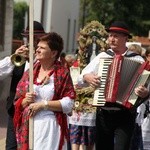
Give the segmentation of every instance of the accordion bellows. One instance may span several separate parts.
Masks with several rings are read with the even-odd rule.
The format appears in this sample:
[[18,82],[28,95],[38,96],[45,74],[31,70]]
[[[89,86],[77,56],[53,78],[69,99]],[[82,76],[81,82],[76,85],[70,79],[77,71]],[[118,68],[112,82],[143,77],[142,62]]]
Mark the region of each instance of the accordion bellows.
[[132,59],[128,57],[126,57],[119,55],[117,55],[113,58],[101,58],[99,68],[98,75],[101,76],[101,82],[100,87],[95,90],[94,95],[93,106],[105,106],[106,102],[115,103],[117,103],[127,108],[138,107],[142,102],[138,96],[134,93],[134,89],[139,85],[146,85],[147,83],[150,79],[150,66],[148,62],[141,63],[141,62]]

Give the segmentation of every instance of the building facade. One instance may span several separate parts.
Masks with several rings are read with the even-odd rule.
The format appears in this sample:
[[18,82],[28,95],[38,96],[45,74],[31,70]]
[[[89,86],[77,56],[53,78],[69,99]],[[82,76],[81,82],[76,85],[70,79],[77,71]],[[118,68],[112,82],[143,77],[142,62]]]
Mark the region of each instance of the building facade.
[[9,0],[5,1],[4,0],[0,0],[0,58],[2,58],[6,56],[6,55],[10,55],[11,54],[12,44],[12,38],[13,22],[13,0]]
[[[38,21],[42,23],[46,32],[56,32],[62,36],[64,40],[64,52],[69,53],[74,53],[77,47],[77,45],[76,40],[77,42],[76,36],[79,30],[79,14],[80,0],[38,0],[34,1],[34,20]],[[22,0],[22,1],[26,1],[29,5],[29,0]],[[26,20],[25,27],[28,24]],[[20,1],[21,0],[14,0],[16,1]],[[25,19],[28,20],[27,18]]]
[[[76,33],[77,35],[79,29],[78,25],[79,11],[79,0],[34,0],[34,20],[38,21],[42,23],[46,32],[55,32],[59,33],[63,38],[64,40],[64,52],[69,53],[74,53],[76,48],[77,48],[76,39]],[[13,24],[13,6],[14,0],[0,0],[0,52],[0,59],[4,58],[6,56],[11,55],[12,51],[12,44]],[[0,96],[1,97],[0,101],[5,100],[6,100],[9,91],[8,88],[9,87],[11,78],[8,78],[0,82],[1,85]],[[15,0],[19,2],[22,1],[27,1],[28,5],[29,4],[29,0]],[[27,25],[27,20],[25,23],[25,28]]]

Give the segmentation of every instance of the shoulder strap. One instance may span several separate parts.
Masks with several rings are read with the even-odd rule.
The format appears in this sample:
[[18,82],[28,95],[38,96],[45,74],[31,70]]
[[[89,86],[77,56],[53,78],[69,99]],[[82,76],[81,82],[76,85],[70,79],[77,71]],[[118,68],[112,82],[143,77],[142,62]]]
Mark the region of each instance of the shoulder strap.
[[106,53],[111,56],[114,56],[114,52],[110,50],[107,50]]
[[128,57],[141,56],[141,55],[131,51],[127,51],[127,53],[123,56]]
[[[128,57],[141,56],[141,55],[131,51],[129,51],[123,56]],[[114,56],[114,52],[110,50],[107,50],[106,53],[111,56]]]

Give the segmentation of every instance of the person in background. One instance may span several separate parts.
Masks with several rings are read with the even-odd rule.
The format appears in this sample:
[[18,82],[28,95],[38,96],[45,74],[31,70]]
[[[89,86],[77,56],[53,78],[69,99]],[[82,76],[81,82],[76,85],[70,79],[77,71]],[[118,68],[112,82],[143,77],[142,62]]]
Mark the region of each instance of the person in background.
[[[149,135],[150,131],[150,97],[148,97],[146,101],[139,106],[138,111],[138,115],[137,120],[139,123],[141,127],[141,139],[139,143],[138,144],[138,139],[135,144],[135,145],[139,145],[140,142],[140,146],[139,149],[137,148],[137,150],[140,150],[138,149],[142,150],[146,150],[150,149],[150,133]],[[145,60],[149,62],[150,62],[150,47],[147,47],[146,49],[145,56]],[[150,83],[148,83],[148,87],[150,90]],[[136,149],[132,149],[135,150],[136,150]]]
[[128,46],[128,50],[140,55],[141,57],[142,53],[142,47],[140,45],[136,44],[132,44]]
[[[94,108],[94,107],[91,106],[91,100],[93,96],[93,94],[92,96],[93,90],[92,91],[91,87],[81,87],[77,86],[77,80],[80,74],[80,64],[79,66],[80,61],[77,56],[76,61],[74,58],[73,62],[74,61],[72,64],[72,60],[71,58],[71,63],[72,67],[70,69],[70,73],[71,71],[72,78],[76,92],[76,96],[75,103],[71,116],[69,116],[69,121],[70,137],[71,149],[74,150],[84,150],[84,149],[88,150],[92,150],[94,149],[95,139],[95,124],[96,112]],[[73,69],[75,69],[75,73],[74,71]]]
[[150,62],[150,46],[148,47],[147,48],[145,54],[146,60]]
[[[66,67],[70,70],[70,73],[72,75],[72,73],[70,69],[73,65],[75,61],[75,56],[73,54],[67,54],[65,55],[65,63],[63,64]],[[68,122],[68,129],[69,129],[69,117],[72,116],[72,112],[70,114],[69,113],[67,118],[67,122]],[[70,139],[68,143],[68,149],[67,150],[71,150],[71,143],[70,143]],[[73,81],[73,78],[72,81]],[[71,77],[72,78],[72,76]],[[70,135],[69,135],[70,136]],[[70,137],[69,137],[70,138]]]
[[41,37],[37,46],[36,52],[35,56],[38,63],[35,64],[34,69],[34,85],[33,83],[34,92],[28,92],[29,81],[27,83],[29,76],[29,71],[25,72],[22,78],[17,87],[16,96],[14,122],[15,129],[16,133],[18,150],[23,150],[21,149],[28,150],[29,148],[28,142],[29,132],[29,126],[28,125],[29,117],[33,117],[34,124],[33,131],[34,135],[33,139],[34,139],[33,143],[34,150],[48,149],[52,150],[56,149],[57,150],[66,150],[67,148],[68,133],[67,120],[67,116],[71,111],[74,104],[75,93],[69,70],[62,65],[58,60],[59,56],[63,49],[63,40],[61,36],[54,32],[51,32],[46,35]]
[[[143,109],[142,106],[142,105],[137,108],[137,113],[135,126],[131,142],[130,150],[143,150],[142,134],[141,129],[141,116],[142,114],[141,109]],[[128,46],[128,50],[134,52],[134,53],[139,55],[139,56],[143,57],[142,54],[143,49],[142,48],[140,45],[136,44],[132,44]]]
[[[104,106],[102,107],[97,107],[96,118],[96,149],[98,150],[102,149],[103,150],[128,150],[130,146],[130,143],[134,128],[135,124],[136,111],[132,112],[128,109],[119,104],[110,102],[106,102]],[[114,21],[107,30],[108,32],[108,43],[110,47],[106,52],[102,52],[95,57],[82,71],[81,75],[78,82],[81,85],[89,85],[95,88],[99,87],[101,80],[99,76],[98,75],[98,69],[99,63],[100,58],[105,57],[112,57],[115,55],[122,55],[127,57],[128,51],[127,46],[126,48],[126,43],[131,36],[128,27],[125,22],[119,21]],[[135,89],[135,94],[143,98],[147,96],[148,96],[148,89],[142,85]],[[131,56],[130,59],[136,60],[141,62],[145,62],[141,56],[137,55],[138,56]]]
[[60,54],[59,61],[63,64],[67,63],[66,62],[65,58],[66,54],[67,53],[63,52]]
[[68,64],[66,64],[69,69],[72,65],[73,67],[73,65],[75,61],[75,56],[72,54],[67,54],[65,57],[66,63]]
[[[96,114],[94,110],[94,107],[93,110],[90,106],[89,109],[87,104],[87,111],[83,104],[82,108],[83,107],[84,107],[84,111],[79,110],[75,110],[73,111],[71,116],[69,116],[69,122],[70,134],[70,138],[71,146],[72,150],[84,150],[84,149],[88,150],[92,150],[94,149],[95,139],[96,132],[95,129],[95,118]],[[89,88],[85,89],[85,90],[87,94],[89,96],[85,97],[90,101],[89,95],[91,95],[90,91],[91,89]],[[76,108],[78,104],[76,102],[75,105]],[[78,89],[78,91],[81,91],[83,89]],[[83,95],[82,97],[80,93],[80,98],[83,98]],[[92,104],[90,102],[89,106]]]
[[[10,58],[9,59],[8,57],[9,61],[7,59],[5,63],[9,63],[10,61],[12,68],[11,66],[12,72],[12,76],[10,89],[10,93],[8,98],[7,99],[7,104],[6,108],[8,113],[8,122],[7,126],[6,143],[6,150],[15,150],[17,149],[16,136],[14,130],[13,120],[14,112],[14,99],[16,91],[16,89],[17,85],[21,78],[25,70],[26,71],[29,67],[29,62],[27,61],[22,65],[18,67],[11,63]],[[39,37],[44,36],[42,35],[46,34],[42,25],[40,22],[35,21],[33,22],[34,30],[34,44],[35,48],[39,39]],[[29,25],[28,25],[22,34],[24,38],[25,37],[27,41],[27,42],[16,50],[16,54],[20,54],[21,52],[26,50],[29,51],[27,45],[28,45],[29,33]],[[30,53],[26,53],[27,55],[22,57],[26,58],[28,60],[28,54]]]

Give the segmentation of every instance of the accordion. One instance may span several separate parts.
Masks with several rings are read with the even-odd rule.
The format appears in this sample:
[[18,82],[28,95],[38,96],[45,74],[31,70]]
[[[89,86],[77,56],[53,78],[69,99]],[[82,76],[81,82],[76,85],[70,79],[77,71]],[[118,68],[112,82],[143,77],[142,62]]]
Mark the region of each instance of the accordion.
[[148,62],[141,63],[141,62],[132,59],[128,57],[126,57],[119,55],[117,55],[113,58],[101,58],[99,67],[98,74],[101,78],[101,82],[100,87],[96,89],[94,93],[93,106],[105,106],[105,102],[117,103],[125,107],[131,109],[129,108],[137,107],[143,102],[134,92],[135,87],[139,85],[145,85],[149,82],[150,78],[150,66]]

